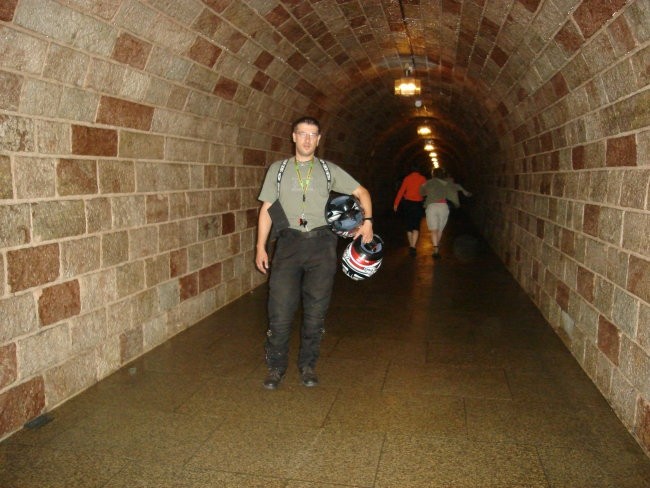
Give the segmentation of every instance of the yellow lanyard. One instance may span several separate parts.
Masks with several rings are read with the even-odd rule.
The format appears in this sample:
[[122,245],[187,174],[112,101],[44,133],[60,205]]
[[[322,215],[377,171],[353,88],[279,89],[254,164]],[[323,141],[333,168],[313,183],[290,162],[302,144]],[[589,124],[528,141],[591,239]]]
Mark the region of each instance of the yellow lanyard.
[[310,164],[308,173],[304,180],[303,179],[299,168],[297,158],[295,161],[295,167],[298,178],[299,183],[302,190],[302,211],[301,215],[299,219],[299,225],[307,229],[308,222],[305,218],[305,207],[306,195],[309,185],[311,181],[312,169],[313,169],[314,159],[312,158],[309,162]]
[[303,196],[302,194],[303,210],[304,212],[304,203],[306,200],[306,194],[311,181],[311,177],[314,163],[313,157],[309,162],[310,164],[309,168],[308,173],[304,180],[303,179],[299,168],[297,158],[295,161],[295,167],[298,178],[299,184],[302,190]]

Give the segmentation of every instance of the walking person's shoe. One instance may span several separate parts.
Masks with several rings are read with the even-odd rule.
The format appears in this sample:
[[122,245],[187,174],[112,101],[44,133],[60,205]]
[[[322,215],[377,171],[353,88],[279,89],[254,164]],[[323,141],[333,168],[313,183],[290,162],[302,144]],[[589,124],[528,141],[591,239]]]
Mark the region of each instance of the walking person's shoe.
[[438,259],[441,257],[438,246],[434,246],[433,250],[433,254],[432,255],[434,259]]
[[412,256],[416,256],[416,248],[414,247],[409,247],[409,255]]
[[302,368],[300,372],[300,376],[302,384],[307,387],[313,387],[317,386],[319,382],[318,378],[312,367],[307,366]]
[[275,368],[270,368],[268,373],[263,383],[264,388],[271,390],[274,390],[278,388],[280,384],[284,377],[284,372],[279,369]]

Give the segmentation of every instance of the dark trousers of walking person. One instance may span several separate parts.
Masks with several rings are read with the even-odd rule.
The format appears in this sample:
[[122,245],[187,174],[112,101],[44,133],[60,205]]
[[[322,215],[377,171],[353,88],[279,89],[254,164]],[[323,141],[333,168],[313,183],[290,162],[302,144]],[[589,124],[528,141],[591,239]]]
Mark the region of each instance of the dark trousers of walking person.
[[296,312],[302,299],[303,315],[298,363],[299,370],[308,367],[314,368],[319,357],[326,313],[329,307],[337,264],[337,236],[326,228],[311,231],[306,233],[288,229],[282,232],[277,242],[271,266],[268,307],[269,325],[265,346],[267,367],[285,372],[288,366],[288,357],[291,328]]
[[416,248],[418,240],[421,221],[425,213],[422,201],[416,201],[405,199],[403,199],[401,203],[401,216],[404,222],[406,228],[409,247],[409,253],[414,257],[416,253]]

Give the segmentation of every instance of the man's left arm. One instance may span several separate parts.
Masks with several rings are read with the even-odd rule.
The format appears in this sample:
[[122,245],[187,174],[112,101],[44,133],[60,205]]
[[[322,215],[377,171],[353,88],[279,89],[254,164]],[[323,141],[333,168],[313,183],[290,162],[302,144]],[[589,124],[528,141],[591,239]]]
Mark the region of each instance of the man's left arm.
[[365,243],[372,241],[373,237],[373,222],[372,203],[370,194],[368,190],[362,186],[358,186],[352,193],[359,201],[364,213],[364,221],[353,237],[355,240],[360,234],[362,237],[362,242]]

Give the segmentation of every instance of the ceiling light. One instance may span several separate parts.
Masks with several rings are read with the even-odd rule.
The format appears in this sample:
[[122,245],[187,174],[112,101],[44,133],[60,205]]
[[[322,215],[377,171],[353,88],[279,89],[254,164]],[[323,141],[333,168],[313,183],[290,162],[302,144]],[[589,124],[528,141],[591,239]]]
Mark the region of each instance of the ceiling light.
[[395,95],[400,95],[404,97],[410,97],[414,95],[419,95],[422,90],[422,85],[418,79],[409,77],[405,77],[395,80]]
[[394,91],[396,95],[405,96],[411,96],[416,95],[421,93],[421,84],[420,80],[412,77],[403,77],[395,81]]
[[417,133],[422,136],[427,136],[431,134],[432,132],[430,126],[426,125],[422,125],[417,128]]
[[421,92],[421,81],[418,79],[412,76],[413,68],[408,64],[405,69],[405,76],[400,78],[394,82],[394,91],[395,95],[404,96],[408,96],[419,95]]
[[427,142],[424,147],[424,150],[429,152],[434,151],[435,148],[431,142]]

